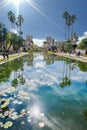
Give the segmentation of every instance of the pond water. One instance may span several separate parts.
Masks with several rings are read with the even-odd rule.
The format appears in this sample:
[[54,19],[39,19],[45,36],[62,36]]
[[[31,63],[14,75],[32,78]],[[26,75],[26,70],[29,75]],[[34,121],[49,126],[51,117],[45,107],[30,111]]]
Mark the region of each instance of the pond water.
[[87,130],[87,64],[85,63],[78,62],[67,59],[54,55],[50,55],[42,53],[33,53],[23,57],[2,65],[0,67],[0,130],[8,129],[9,130]]

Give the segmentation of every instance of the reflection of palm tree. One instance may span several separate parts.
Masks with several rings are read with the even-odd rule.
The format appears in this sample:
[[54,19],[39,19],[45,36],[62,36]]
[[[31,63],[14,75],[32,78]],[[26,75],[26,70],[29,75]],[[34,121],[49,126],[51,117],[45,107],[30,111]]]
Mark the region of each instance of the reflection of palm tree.
[[60,85],[62,88],[68,85],[69,87],[71,84],[71,80],[66,76],[65,76],[60,84]]
[[14,79],[13,79],[11,84],[13,88],[14,87],[18,87],[17,86],[19,82],[22,86],[23,85],[25,84],[25,78],[23,76],[23,70],[25,69],[21,68],[21,73],[20,71],[18,76],[16,71],[15,73],[14,71]]
[[29,62],[26,64],[29,66],[33,66],[34,54],[33,53],[29,53],[29,60],[28,58]]
[[11,84],[13,88],[14,86],[16,88],[18,84],[17,73],[18,72],[14,72],[14,79],[13,79]]
[[[70,65],[66,64],[65,63],[64,61],[63,71],[63,75],[62,82],[60,84],[61,87],[63,88],[68,85],[69,87],[71,85],[70,72]],[[69,71],[67,71],[68,68]]]
[[21,72],[18,77],[19,79],[20,84],[23,85],[25,84],[25,77],[24,79],[23,74],[24,68],[21,68]]

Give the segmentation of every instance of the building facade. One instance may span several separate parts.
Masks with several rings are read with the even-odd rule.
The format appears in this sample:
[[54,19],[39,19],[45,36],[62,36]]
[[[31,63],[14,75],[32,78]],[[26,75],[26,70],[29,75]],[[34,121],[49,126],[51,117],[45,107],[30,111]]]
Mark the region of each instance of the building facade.
[[33,41],[33,37],[29,35],[30,36],[26,36],[26,39],[24,43],[24,50],[28,51],[29,50],[33,49],[34,42]]
[[54,50],[52,51],[57,50],[58,50],[62,47],[60,46],[66,43],[63,41],[57,41],[51,37],[46,37],[46,46],[47,50]]

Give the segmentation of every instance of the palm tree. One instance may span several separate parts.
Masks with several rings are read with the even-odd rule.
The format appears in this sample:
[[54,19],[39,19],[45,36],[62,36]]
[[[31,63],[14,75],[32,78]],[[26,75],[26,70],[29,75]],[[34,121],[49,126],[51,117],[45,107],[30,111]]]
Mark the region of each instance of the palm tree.
[[22,34],[21,28],[22,24],[24,21],[24,19],[22,15],[18,15],[17,19],[16,24],[19,28],[19,34]]
[[8,14],[8,18],[11,23],[12,29],[14,29],[15,25],[16,18],[14,13],[11,11],[9,11]]
[[68,15],[68,18],[66,22],[67,22],[66,25],[67,23],[68,31],[68,41],[70,39],[69,34],[70,36],[70,32],[71,20],[71,15]]
[[69,15],[67,11],[66,10],[63,14],[63,18],[65,19],[65,42],[66,40],[66,29],[67,25],[68,15]]
[[17,27],[17,33],[18,31],[18,25],[19,27],[17,20],[15,23]]
[[74,14],[71,16],[71,20],[72,28],[72,32],[71,36],[73,39],[73,24],[75,23],[76,17]]

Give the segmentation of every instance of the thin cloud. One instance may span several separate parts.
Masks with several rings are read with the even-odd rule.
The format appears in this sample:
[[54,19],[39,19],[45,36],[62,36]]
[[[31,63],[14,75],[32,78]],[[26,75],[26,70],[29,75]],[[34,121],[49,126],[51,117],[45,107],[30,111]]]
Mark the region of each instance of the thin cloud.
[[78,44],[85,38],[87,38],[87,31],[85,32],[84,32],[82,36],[79,36],[77,44]]
[[35,44],[39,46],[41,46],[45,43],[42,43],[46,40],[42,39],[33,39],[34,43]]

